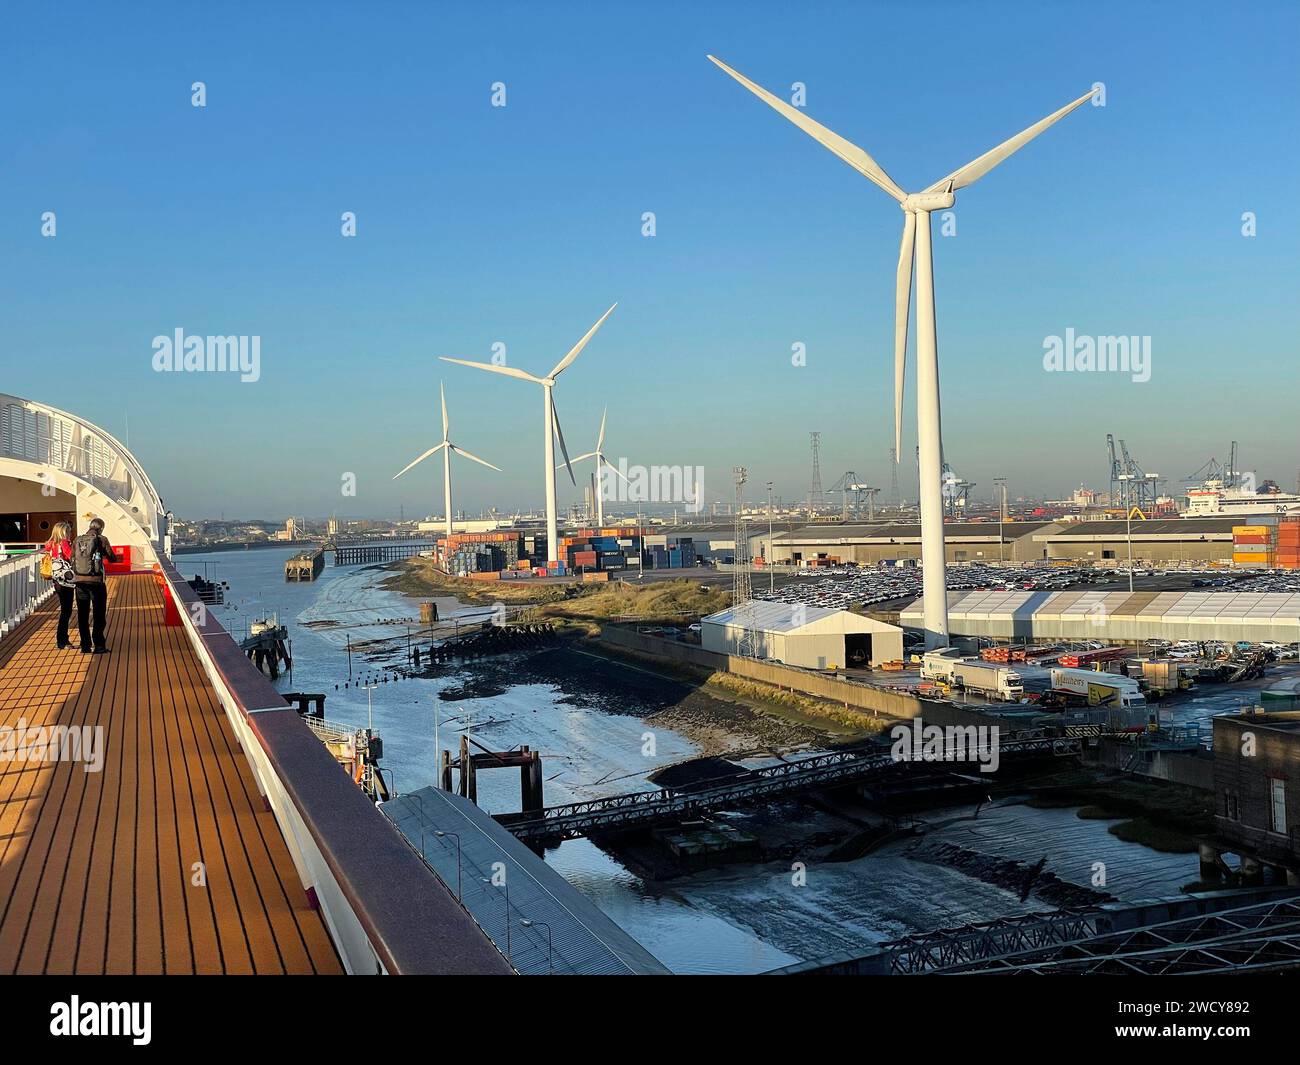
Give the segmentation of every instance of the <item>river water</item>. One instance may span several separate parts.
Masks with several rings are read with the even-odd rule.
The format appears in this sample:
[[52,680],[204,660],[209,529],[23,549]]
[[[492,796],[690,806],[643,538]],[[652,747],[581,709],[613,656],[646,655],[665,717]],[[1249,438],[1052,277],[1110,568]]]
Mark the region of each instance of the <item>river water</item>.
[[[500,683],[501,667],[493,668],[494,687],[482,692],[474,665],[431,678],[392,680],[406,656],[407,624],[419,616],[416,601],[378,587],[386,572],[378,567],[326,568],[314,584],[285,583],[282,565],[296,547],[177,555],[177,568],[187,577],[202,573],[230,583],[226,604],[215,613],[232,635],[242,636],[249,623],[273,612],[289,627],[295,669],[276,683],[280,690],[326,692],[326,719],[352,726],[363,726],[371,715],[384,740],[384,764],[397,791],[406,792],[435,783],[435,712],[440,746],[454,750],[464,729],[488,746],[527,744],[543,754],[546,803],[550,805],[651,787],[646,774],[697,752],[688,739],[656,725],[653,757],[646,757],[646,724],[637,713],[622,713],[619,692],[521,677],[520,683]],[[898,935],[1019,913],[1045,904],[924,859],[908,844],[892,845],[854,862],[741,864],[663,882],[644,881],[585,839],[548,850],[545,860],[667,966],[682,973],[752,973],[846,951],[866,953],[874,944]],[[1196,855],[1162,854],[1109,835],[1106,821],[1080,819],[1072,809],[1041,809],[1010,803],[986,808],[973,820],[968,809],[925,814],[937,826],[924,838],[1031,864],[1047,859],[1046,869],[1069,883],[1087,886],[1103,867],[1108,891],[1123,901],[1170,895],[1197,877]],[[844,827],[830,815],[792,804],[741,818],[774,829],[812,833]],[[485,772],[479,775],[479,805],[499,812],[518,809],[518,774]],[[439,600],[441,619],[484,620],[487,610]],[[348,643],[388,639],[388,652],[348,655]]]

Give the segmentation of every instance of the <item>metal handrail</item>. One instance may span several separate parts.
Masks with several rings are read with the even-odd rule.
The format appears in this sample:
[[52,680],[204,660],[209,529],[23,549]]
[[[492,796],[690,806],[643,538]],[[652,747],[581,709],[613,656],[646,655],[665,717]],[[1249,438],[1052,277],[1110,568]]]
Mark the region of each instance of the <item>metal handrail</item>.
[[0,637],[6,635],[30,615],[35,608],[53,593],[53,584],[41,578],[38,570],[39,555],[29,554],[0,561]]

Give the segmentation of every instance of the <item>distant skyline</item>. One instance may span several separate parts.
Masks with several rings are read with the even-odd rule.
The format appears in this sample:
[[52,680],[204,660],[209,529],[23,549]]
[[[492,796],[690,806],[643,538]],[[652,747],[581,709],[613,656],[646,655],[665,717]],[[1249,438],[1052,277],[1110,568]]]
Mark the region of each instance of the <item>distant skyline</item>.
[[[503,468],[456,471],[457,507],[540,510],[542,491],[537,389],[437,361],[444,354],[545,373],[611,302],[620,305],[555,391],[569,454],[590,452],[607,405],[606,454],[635,464],[704,467],[704,504],[732,499],[731,466],[749,468],[749,499],[806,497],[811,473],[809,430],[820,431],[823,488],[851,469],[889,497],[897,209],[842,162],[765,107],[704,58],[711,52],[784,99],[802,85],[806,113],[870,152],[905,189],[922,187],[1100,82],[1106,106],[1084,107],[958,199],[952,236],[934,229],[945,457],[983,500],[1005,475],[1011,496],[1066,497],[1080,484],[1106,491],[1108,431],[1177,496],[1186,476],[1239,441],[1240,467],[1294,489],[1300,460],[1296,211],[1290,194],[1300,155],[1294,60],[1300,13],[1295,4],[1002,5],[996,15],[959,3],[657,6],[495,5],[489,10],[404,3],[183,9],[148,2],[112,11],[86,3],[0,13],[0,279],[6,392],[72,410],[128,441],[171,509],[184,517],[413,516],[441,511],[441,463],[426,463],[395,483],[391,476],[440,435],[439,380],[459,443]],[[257,374],[156,372],[154,339],[183,334],[258,337]],[[1043,368],[1054,337],[1149,337],[1149,377]],[[916,499],[915,363],[909,363],[900,484]],[[560,476],[560,510],[582,497],[585,469]],[[899,46],[917,20],[927,27],[924,50]]]

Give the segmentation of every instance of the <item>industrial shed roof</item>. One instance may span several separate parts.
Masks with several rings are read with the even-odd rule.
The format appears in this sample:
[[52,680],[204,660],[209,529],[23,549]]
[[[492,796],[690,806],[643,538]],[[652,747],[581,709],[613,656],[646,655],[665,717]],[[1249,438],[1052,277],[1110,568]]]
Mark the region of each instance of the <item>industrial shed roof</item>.
[[[833,523],[827,522],[802,526],[777,535],[775,539],[821,541],[855,539],[887,540],[892,539],[918,539],[921,534],[921,526],[916,523],[890,523],[868,524]],[[987,536],[996,539],[998,532],[998,521],[982,522],[962,522],[944,523],[945,538]],[[1004,539],[1014,539],[1054,524],[1048,521],[1009,521],[1002,525]]]
[[1130,525],[1134,538],[1154,535],[1183,537],[1216,534],[1231,534],[1234,526],[1249,523],[1254,520],[1241,517],[1216,517],[1212,518],[1189,518],[1137,520],[1130,523],[1123,520],[1093,521],[1061,524],[1047,534],[1052,538],[1068,539],[1083,537],[1122,537],[1127,535]]
[[[948,593],[950,618],[991,619],[995,617],[1040,618],[1060,618],[1090,615],[1114,619],[1140,617],[1145,619],[1168,618],[1223,621],[1253,619],[1300,619],[1300,593],[1254,593],[1225,591],[1147,592],[1114,592],[976,591]],[[918,599],[900,613],[905,620],[921,619],[923,602]]]
[[846,610],[787,603],[753,600],[735,608],[729,608],[701,619],[704,624],[738,625],[756,632],[790,632],[806,629],[829,631],[873,633],[888,630],[896,631],[896,627]]

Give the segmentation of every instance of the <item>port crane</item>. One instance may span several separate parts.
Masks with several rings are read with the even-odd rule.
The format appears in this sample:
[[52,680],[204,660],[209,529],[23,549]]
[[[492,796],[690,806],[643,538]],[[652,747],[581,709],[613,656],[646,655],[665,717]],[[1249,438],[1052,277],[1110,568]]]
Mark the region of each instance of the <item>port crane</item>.
[[945,515],[952,517],[964,512],[967,504],[970,490],[975,487],[975,483],[962,479],[957,476],[948,462],[944,461],[941,468],[941,491]]
[[1112,507],[1119,505],[1128,511],[1135,506],[1147,513],[1156,504],[1163,478],[1158,474],[1145,472],[1136,460],[1131,457],[1125,439],[1118,439],[1118,456],[1116,449],[1116,438],[1111,434],[1106,434],[1110,463],[1110,503]]
[[1188,483],[1205,484],[1215,481],[1219,482],[1226,488],[1237,488],[1240,480],[1240,474],[1237,468],[1238,441],[1232,440],[1230,446],[1227,462],[1220,464],[1216,457],[1212,457],[1196,471],[1184,478]]
[[875,521],[875,499],[881,490],[862,481],[854,471],[847,471],[828,489],[831,494],[838,492],[842,494],[842,506],[841,521],[860,518],[864,499],[868,509],[868,521]]

